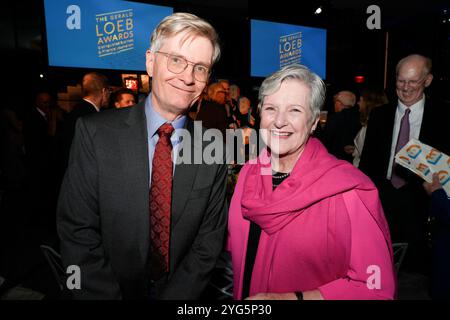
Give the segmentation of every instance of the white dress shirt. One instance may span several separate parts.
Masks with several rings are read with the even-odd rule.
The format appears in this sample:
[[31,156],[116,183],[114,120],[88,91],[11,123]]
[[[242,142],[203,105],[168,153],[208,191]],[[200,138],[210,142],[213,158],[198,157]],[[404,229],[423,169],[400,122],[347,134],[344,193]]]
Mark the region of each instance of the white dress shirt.
[[95,105],[95,103],[94,103],[88,99],[84,98],[82,99],[89,103],[93,105],[97,112],[100,112],[100,108]]
[[40,109],[38,108],[40,107],[36,107],[36,110],[41,114],[43,118],[47,121],[47,117],[45,113]]
[[[425,101],[425,96],[420,100],[408,108],[410,108],[409,120],[410,124],[410,135],[409,140],[413,138],[419,139],[420,132],[423,116]],[[387,174],[387,179],[391,180],[393,160],[394,161],[396,145],[400,128],[401,121],[407,107],[399,100],[395,115],[395,119],[394,128],[391,146],[391,150],[389,164]]]

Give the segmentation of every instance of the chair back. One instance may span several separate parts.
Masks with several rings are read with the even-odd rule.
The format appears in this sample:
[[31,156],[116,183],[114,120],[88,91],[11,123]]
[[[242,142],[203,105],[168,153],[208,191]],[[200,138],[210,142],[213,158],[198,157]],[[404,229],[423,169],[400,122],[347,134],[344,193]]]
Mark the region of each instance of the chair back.
[[66,278],[67,276],[63,266],[60,254],[55,251],[52,247],[45,245],[40,245],[40,248],[46,259],[49,265],[56,283],[61,291],[63,291],[66,284]]
[[397,275],[399,271],[402,263],[404,259],[408,246],[408,243],[393,243],[392,245],[394,257],[394,265],[397,273]]

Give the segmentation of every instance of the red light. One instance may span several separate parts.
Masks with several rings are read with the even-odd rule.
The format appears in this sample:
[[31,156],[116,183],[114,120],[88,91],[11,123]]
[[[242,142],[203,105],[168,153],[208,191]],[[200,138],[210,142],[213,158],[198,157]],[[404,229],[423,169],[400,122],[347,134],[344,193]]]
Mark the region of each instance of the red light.
[[355,82],[358,83],[364,83],[364,76],[355,76]]

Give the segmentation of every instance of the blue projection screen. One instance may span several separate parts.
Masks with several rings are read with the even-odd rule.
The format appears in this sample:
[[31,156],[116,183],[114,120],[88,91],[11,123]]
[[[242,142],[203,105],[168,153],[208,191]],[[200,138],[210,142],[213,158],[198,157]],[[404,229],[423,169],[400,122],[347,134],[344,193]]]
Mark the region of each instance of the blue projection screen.
[[319,75],[323,79],[325,79],[326,73],[326,30],[322,29],[288,24],[277,23],[251,19],[251,76],[258,77],[266,77],[286,65],[297,63],[303,64]]
[[145,71],[145,53],[150,45],[151,32],[163,18],[173,13],[173,8],[126,1],[114,0],[44,0],[48,54],[49,66],[110,69],[141,71]]

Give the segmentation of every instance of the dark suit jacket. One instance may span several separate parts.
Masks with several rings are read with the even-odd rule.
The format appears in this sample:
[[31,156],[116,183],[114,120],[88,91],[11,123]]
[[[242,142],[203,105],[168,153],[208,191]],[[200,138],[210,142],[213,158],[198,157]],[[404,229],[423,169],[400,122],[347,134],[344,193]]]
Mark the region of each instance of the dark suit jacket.
[[34,169],[39,168],[48,167],[49,163],[48,164],[49,159],[50,143],[48,132],[48,127],[46,119],[34,108],[29,112],[27,113],[24,119],[24,137],[25,151],[29,166]]
[[[402,264],[402,268],[417,272],[428,273],[430,261],[427,242],[428,238],[428,214],[427,210],[430,200],[422,185],[423,181],[420,177],[403,167],[396,165],[396,173],[405,179],[406,185],[396,190],[386,178],[389,162],[397,104],[390,104],[374,109],[371,113],[359,168],[371,178],[379,190],[380,197],[389,225],[393,242],[409,242],[408,251]],[[442,104],[434,103],[426,99],[420,132],[419,140],[448,154],[449,145],[446,124],[449,120],[448,113],[450,108]]]
[[[148,258],[149,248],[149,181],[148,142],[144,102],[133,107],[108,111],[81,118],[78,122],[69,162],[59,199],[58,214],[58,230],[61,240],[61,252],[64,265],[80,265],[82,290],[72,290],[75,298],[90,299],[125,299],[144,298],[149,295],[149,278],[150,262]],[[227,168],[226,164],[180,164],[175,167],[172,196],[172,213],[170,255],[170,271],[166,280],[161,283],[158,299],[197,299],[206,286],[217,259],[223,247],[226,229],[227,213],[225,192]],[[186,127],[193,140],[187,139],[185,144],[181,143],[179,150],[198,154],[206,144],[201,141],[202,132],[195,132],[193,122],[187,118]]]
[[[377,108],[372,111],[368,125],[366,136],[359,168],[371,178],[375,184],[379,187],[386,181],[386,176],[388,168],[390,155],[397,103],[393,103]],[[442,103],[434,103],[430,100],[426,99],[419,138],[420,141],[448,154],[450,150],[450,144],[448,138],[448,131],[446,123],[450,120],[449,112],[450,107]],[[402,173],[407,180],[411,182],[415,181],[421,184],[422,179],[404,169]]]
[[341,112],[329,114],[323,134],[323,142],[329,152],[338,158],[344,160],[351,162],[353,161],[352,155],[344,152],[344,147],[348,145],[354,145],[354,139],[361,127],[358,107],[345,108]]
[[57,142],[58,162],[60,166],[59,171],[61,171],[61,175],[63,175],[68,163],[69,155],[72,142],[75,132],[75,128],[77,120],[81,117],[90,114],[96,113],[97,111],[93,105],[85,100],[81,100],[78,104],[75,105],[70,113],[66,114],[63,120],[59,125],[57,129],[56,138]]
[[450,299],[450,276],[449,272],[450,268],[450,199],[447,198],[446,192],[442,189],[438,189],[432,193],[430,216],[434,218],[433,227],[432,247],[433,253],[433,265],[431,283],[431,295],[433,299]]

